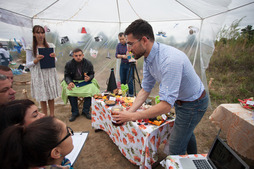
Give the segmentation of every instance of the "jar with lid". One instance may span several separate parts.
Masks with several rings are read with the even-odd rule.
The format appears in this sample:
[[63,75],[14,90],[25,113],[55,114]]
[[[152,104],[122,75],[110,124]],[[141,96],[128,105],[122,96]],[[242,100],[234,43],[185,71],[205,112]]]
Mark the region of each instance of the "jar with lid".
[[[112,107],[111,111],[111,115],[114,115],[118,113],[117,112],[123,111],[123,107],[120,105],[116,105]],[[117,121],[114,121],[112,116],[111,116],[111,120],[113,125],[118,126],[122,125],[124,123],[118,124],[115,122]]]

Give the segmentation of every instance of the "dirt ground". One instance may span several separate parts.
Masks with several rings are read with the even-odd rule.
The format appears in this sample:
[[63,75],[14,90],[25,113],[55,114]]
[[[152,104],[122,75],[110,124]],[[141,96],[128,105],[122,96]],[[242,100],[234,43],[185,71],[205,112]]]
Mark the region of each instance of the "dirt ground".
[[[84,146],[77,160],[74,165],[74,169],[131,169],[135,169],[140,168],[133,164],[126,159],[121,153],[118,148],[104,131],[95,132],[95,131],[91,126],[91,120],[86,119],[84,116],[80,116],[73,122],[69,122],[69,118],[71,114],[71,109],[70,104],[64,105],[61,98],[56,99],[55,114],[56,117],[63,121],[75,131],[88,131],[89,133],[88,137]],[[211,107],[206,113],[201,121],[195,130],[198,148],[198,153],[207,153],[218,131],[217,127],[209,121],[209,117],[213,110]],[[27,97],[32,100],[35,101],[35,100],[31,98],[30,91],[30,84],[25,82],[30,80],[30,73],[19,75],[15,75],[13,88],[17,91],[16,99],[24,99],[26,96],[26,94],[22,94],[23,89],[27,90]],[[160,145],[158,153],[159,159],[157,163],[152,167],[156,169],[160,169],[164,168],[158,163],[167,156],[163,151],[164,145]],[[40,105],[37,103],[38,107]]]

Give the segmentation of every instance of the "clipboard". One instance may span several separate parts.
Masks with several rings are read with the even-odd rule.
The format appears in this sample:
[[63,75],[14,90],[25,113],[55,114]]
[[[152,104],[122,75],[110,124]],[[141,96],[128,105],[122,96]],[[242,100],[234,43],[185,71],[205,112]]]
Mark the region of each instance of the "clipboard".
[[54,68],[55,68],[55,59],[54,57],[50,57],[50,54],[54,52],[53,49],[54,48],[38,48],[39,54],[44,56],[44,58],[40,60],[40,65],[41,69]]
[[84,131],[86,132],[74,132],[74,135],[72,137],[74,147],[72,151],[67,155],[66,156],[70,161],[72,166],[73,166],[83,147],[85,142],[86,142],[87,136],[88,138],[89,131]]

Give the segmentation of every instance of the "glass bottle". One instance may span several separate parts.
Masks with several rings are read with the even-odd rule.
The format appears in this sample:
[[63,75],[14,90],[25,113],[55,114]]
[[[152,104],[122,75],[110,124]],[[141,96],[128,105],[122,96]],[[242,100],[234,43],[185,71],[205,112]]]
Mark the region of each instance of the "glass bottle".
[[[114,115],[121,111],[123,111],[123,107],[120,105],[116,105],[112,107],[111,111],[111,115]],[[123,124],[124,123],[119,124],[115,123],[117,122],[113,120],[113,117],[111,117],[112,124],[116,126],[119,126]]]

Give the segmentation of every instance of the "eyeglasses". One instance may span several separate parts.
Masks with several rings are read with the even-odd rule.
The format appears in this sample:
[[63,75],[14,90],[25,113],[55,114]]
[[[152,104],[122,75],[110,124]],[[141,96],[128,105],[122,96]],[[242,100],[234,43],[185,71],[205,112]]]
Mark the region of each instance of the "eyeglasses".
[[70,136],[73,136],[74,134],[73,130],[69,127],[67,127],[67,131],[68,133],[67,134],[61,141],[57,143],[55,147],[57,147],[59,145]]
[[129,42],[127,43],[127,47],[132,48],[135,43],[140,41],[142,38],[138,39],[137,41],[133,42]]
[[0,74],[0,80],[6,80],[8,78],[4,75]]
[[[70,136],[73,136],[74,134],[73,130],[69,127],[66,127],[68,133],[67,134],[62,140],[57,143],[54,147],[57,147],[59,145]],[[51,150],[48,155],[49,158],[51,154]]]

